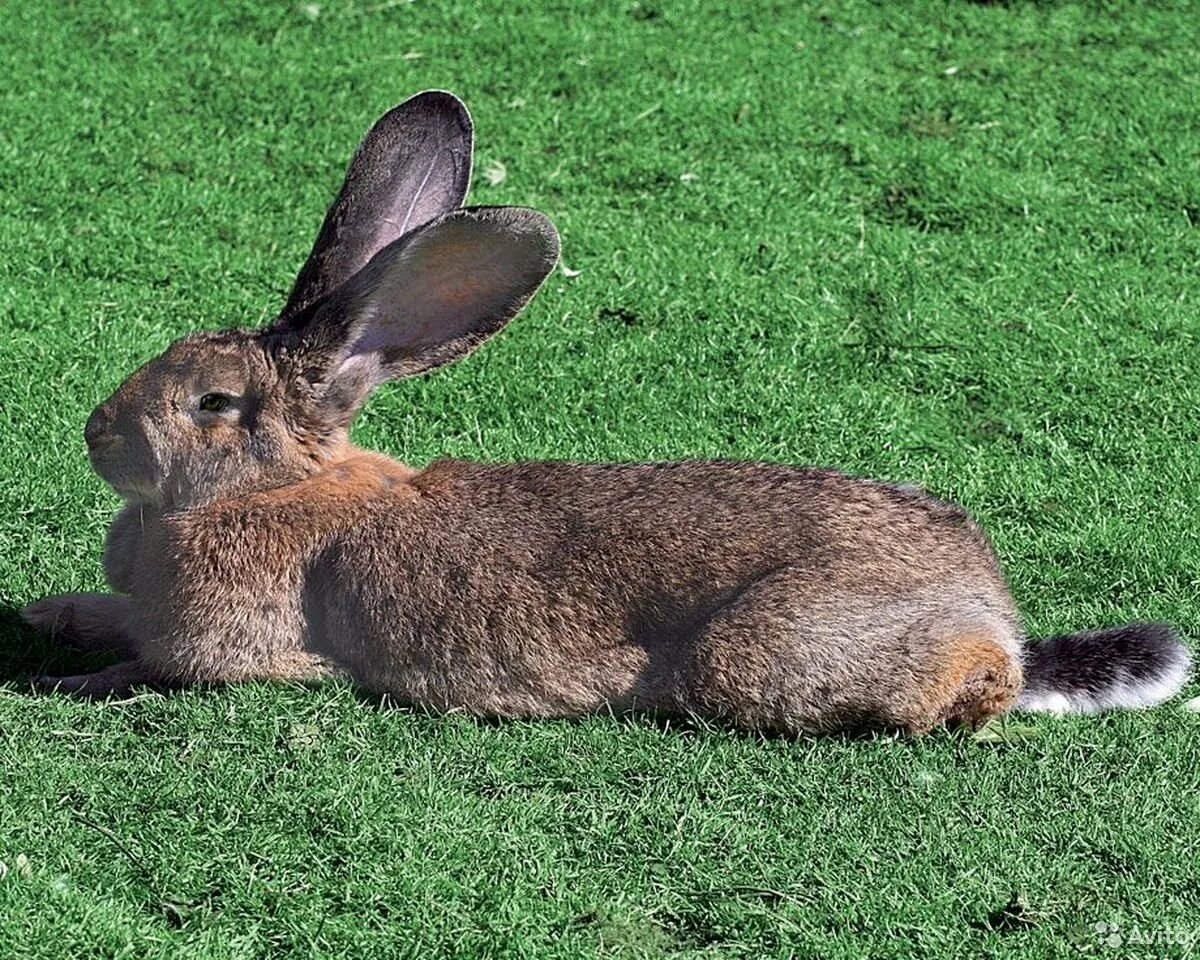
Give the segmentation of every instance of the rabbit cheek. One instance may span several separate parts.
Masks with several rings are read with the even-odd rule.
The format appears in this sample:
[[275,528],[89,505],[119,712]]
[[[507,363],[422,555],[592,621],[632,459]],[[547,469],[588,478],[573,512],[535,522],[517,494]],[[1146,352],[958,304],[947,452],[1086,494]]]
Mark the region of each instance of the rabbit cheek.
[[226,488],[235,487],[249,480],[252,473],[253,459],[247,454],[245,438],[240,429],[233,425],[215,424],[206,428],[199,434],[192,451],[182,452],[177,464],[177,498],[181,501],[190,501],[199,497],[206,498]]
[[215,464],[220,461],[219,449],[205,431],[198,431],[190,425],[182,425],[177,413],[173,421],[153,437],[153,445],[157,447],[164,497],[169,504],[179,506],[189,502],[197,490],[211,486]]

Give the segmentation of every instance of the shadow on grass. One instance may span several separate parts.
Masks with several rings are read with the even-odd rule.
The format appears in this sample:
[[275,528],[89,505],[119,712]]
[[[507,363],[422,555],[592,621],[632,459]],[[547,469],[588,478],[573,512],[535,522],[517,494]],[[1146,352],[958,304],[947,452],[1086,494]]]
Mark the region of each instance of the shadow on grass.
[[[620,711],[599,711],[574,717],[552,717],[544,718],[522,717],[508,718],[455,712],[455,716],[481,728],[502,729],[510,726],[531,724],[566,725],[610,721],[616,731],[623,724],[647,727],[668,734],[695,736],[724,735],[760,741],[802,741],[829,740],[849,743],[860,742],[892,741],[914,743],[931,737],[916,737],[888,727],[866,723],[818,733],[792,733],[775,730],[749,729],[720,718],[659,710],[634,708]],[[351,685],[352,695],[359,701],[377,710],[394,710],[409,713],[424,719],[434,719],[445,715],[430,707],[405,703],[385,694],[374,693]],[[948,734],[957,738],[962,732],[957,727],[937,730],[938,735]]]

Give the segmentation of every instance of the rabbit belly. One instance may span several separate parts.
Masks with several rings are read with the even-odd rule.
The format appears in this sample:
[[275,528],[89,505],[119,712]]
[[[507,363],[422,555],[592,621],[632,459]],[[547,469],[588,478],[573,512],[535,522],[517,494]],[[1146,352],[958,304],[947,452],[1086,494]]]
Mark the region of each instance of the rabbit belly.
[[383,563],[368,569],[339,550],[311,577],[304,601],[308,650],[336,663],[356,684],[404,703],[490,716],[575,716],[597,711],[608,705],[633,706],[651,658],[646,648],[613,631],[588,626],[585,615],[574,616],[549,602],[525,603],[477,584],[460,585],[436,566],[425,574],[403,576]]
[[609,708],[620,710],[641,706],[656,706],[642,693],[651,658],[645,647],[631,643],[609,644],[591,655],[565,648],[556,649],[539,631],[440,630],[422,615],[406,623],[393,617],[376,618],[334,601],[323,632],[313,632],[313,650],[337,663],[358,685],[402,703],[497,717],[574,717]]

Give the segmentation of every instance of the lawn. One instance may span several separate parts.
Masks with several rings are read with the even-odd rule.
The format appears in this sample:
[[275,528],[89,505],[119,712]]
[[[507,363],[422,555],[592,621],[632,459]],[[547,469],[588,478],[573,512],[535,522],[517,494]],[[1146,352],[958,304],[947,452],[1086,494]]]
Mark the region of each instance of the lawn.
[[976,737],[769,740],[702,725],[604,717],[577,722],[487,724],[378,706],[346,688],[247,687],[93,704],[30,694],[28,676],[79,665],[18,625],[14,610],[45,593],[101,588],[100,546],[117,501],[88,470],[81,437],[86,415],[137,365],[194,328],[265,323],[281,305],[358,138],[386,107],[425,87],[453,89],[471,105],[478,131],[473,203],[526,203],[551,213],[563,233],[565,266],[508,332],[459,367],[380,391],[357,424],[357,440],[419,466],[435,458],[637,460],[704,456],[816,463],[925,487],[966,504],[992,533],[1034,635],[1147,618],[1172,620],[1190,641],[1200,633],[1200,316],[1200,8],[1193,4],[559,2],[538,4],[401,2],[154,4],[6,2],[0,42],[0,423],[0,955],[7,957],[739,957],[1180,956],[1200,941],[1200,717],[1176,702],[1154,712],[1087,719],[1013,719]]

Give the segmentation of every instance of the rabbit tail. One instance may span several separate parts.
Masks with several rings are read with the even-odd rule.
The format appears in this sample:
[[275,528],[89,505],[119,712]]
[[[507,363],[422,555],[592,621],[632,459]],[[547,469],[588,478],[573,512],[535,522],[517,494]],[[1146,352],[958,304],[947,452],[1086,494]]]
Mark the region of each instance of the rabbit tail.
[[1058,714],[1092,714],[1114,709],[1140,709],[1158,705],[1177,694],[1190,675],[1191,653],[1167,624],[1136,623],[1119,627],[1075,633],[1038,641],[1027,641],[1024,647],[1025,687],[1016,705],[1017,710]]

